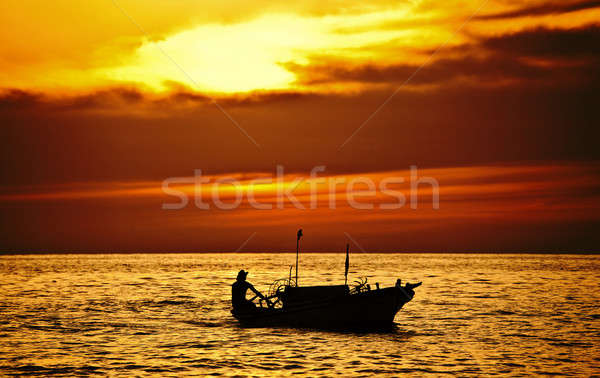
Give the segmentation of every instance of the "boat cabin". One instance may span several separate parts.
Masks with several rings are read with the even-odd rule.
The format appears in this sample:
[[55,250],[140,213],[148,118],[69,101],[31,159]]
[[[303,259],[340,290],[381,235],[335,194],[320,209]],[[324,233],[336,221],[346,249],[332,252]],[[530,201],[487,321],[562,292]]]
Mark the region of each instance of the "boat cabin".
[[285,308],[291,306],[296,306],[311,303],[325,301],[329,300],[333,298],[343,296],[349,294],[349,289],[347,285],[334,285],[332,286],[304,286],[302,287],[286,286],[282,300],[283,306]]

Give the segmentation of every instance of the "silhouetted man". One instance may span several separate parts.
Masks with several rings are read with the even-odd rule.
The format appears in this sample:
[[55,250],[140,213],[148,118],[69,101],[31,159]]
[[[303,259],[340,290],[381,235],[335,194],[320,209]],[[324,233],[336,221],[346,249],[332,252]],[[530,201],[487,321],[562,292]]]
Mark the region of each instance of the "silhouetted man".
[[234,310],[239,311],[250,311],[255,310],[256,306],[253,302],[246,299],[246,293],[249,288],[252,291],[259,297],[268,301],[263,294],[260,293],[253,285],[246,281],[246,277],[248,273],[241,269],[237,276],[236,282],[232,284],[232,305]]

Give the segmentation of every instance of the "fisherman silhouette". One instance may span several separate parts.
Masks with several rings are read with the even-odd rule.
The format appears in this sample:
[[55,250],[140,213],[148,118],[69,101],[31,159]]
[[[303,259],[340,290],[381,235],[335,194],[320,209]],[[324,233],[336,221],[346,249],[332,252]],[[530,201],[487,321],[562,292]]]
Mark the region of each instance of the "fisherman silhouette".
[[241,311],[251,311],[256,310],[256,305],[252,301],[246,299],[246,293],[248,289],[249,289],[257,295],[253,299],[257,296],[265,300],[270,304],[269,300],[262,294],[250,283],[246,279],[248,272],[240,270],[237,276],[236,282],[232,283],[232,304],[234,311],[238,312]]
[[[386,328],[394,325],[394,318],[399,310],[415,296],[415,290],[421,283],[403,285],[401,279],[397,280],[395,287],[380,288],[376,283],[377,290],[372,290],[365,280],[355,281],[357,285],[350,289],[347,283],[347,276],[349,268],[349,245],[347,245],[344,278],[344,285],[299,286],[297,278],[293,281],[290,268],[289,278],[277,280],[271,285],[271,293],[267,298],[246,281],[248,272],[240,270],[237,276],[236,282],[232,284],[232,314],[242,326],[259,327],[282,326],[343,329]],[[297,230],[296,278],[298,274],[299,241],[303,235],[302,229]],[[249,288],[255,295],[251,300],[245,299]],[[253,302],[256,297],[261,297],[260,307]],[[275,299],[273,304],[269,299]],[[266,301],[266,308],[262,301]]]

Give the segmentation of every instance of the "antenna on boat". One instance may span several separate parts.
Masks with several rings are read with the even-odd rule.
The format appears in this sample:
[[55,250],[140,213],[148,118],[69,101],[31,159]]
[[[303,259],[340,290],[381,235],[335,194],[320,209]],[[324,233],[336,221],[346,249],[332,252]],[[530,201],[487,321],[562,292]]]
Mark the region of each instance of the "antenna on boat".
[[302,231],[302,229],[299,229],[297,233],[297,239],[296,258],[296,287],[298,287],[298,266],[299,248],[299,241],[302,236],[303,236]]
[[345,269],[345,286],[347,286],[347,279],[349,267],[349,244],[347,244],[346,247],[346,252]]

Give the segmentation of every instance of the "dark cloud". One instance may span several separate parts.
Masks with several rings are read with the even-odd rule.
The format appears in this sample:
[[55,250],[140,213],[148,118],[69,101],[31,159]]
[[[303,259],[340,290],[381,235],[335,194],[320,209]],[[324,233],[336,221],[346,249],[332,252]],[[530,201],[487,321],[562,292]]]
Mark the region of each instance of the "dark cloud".
[[16,89],[6,89],[0,92],[0,112],[16,114],[22,111],[29,114],[39,112],[46,114],[53,113],[99,111],[127,114],[133,113],[137,110],[142,110],[149,113],[155,113],[177,109],[194,109],[198,107],[211,106],[216,102],[223,106],[240,107],[253,106],[257,104],[277,103],[293,101],[309,97],[320,97],[320,93],[301,92],[288,90],[276,91],[257,91],[245,94],[236,94],[214,97],[194,91],[184,86],[177,86],[173,91],[159,95],[145,93],[139,90],[125,87],[116,87],[80,94],[57,96],[52,96],[39,92],[33,92]]
[[[598,82],[598,68],[600,64],[600,25],[588,25],[580,28],[564,29],[536,28],[508,34],[489,37],[475,37],[477,42],[440,51],[439,58],[419,69],[418,65],[401,63],[389,65],[370,64],[357,65],[323,56],[315,56],[308,65],[281,63],[284,67],[297,75],[299,83],[308,85],[341,82],[353,82],[397,85],[403,82],[417,70],[420,71],[410,80],[410,85],[453,84],[458,79],[466,79],[469,86],[488,85],[496,83],[504,85],[511,80],[517,85],[573,86],[583,83],[588,86]],[[328,95],[287,90],[281,91],[258,91],[247,94],[230,95],[213,98],[176,83],[166,83],[172,92],[162,95],[152,95],[132,87],[115,87],[84,94],[51,97],[42,93],[6,89],[0,93],[0,112],[15,114],[21,110],[29,114],[35,112],[48,113],[98,111],[129,113],[137,108],[143,108],[147,112],[168,112],[174,109],[193,109],[212,105],[214,99],[224,106],[236,108],[283,104],[294,102],[327,100]]]
[[[282,92],[259,92],[216,99],[261,146],[260,150],[211,103],[210,97],[181,87],[171,94],[157,96],[126,88],[117,88],[79,96],[52,98],[41,94],[15,90],[4,92],[0,99],[1,182],[7,184],[27,184],[127,180],[160,180],[172,176],[189,176],[197,167],[210,173],[272,171],[281,163],[290,171],[306,171],[320,164],[326,165],[329,172],[355,172],[406,168],[410,163],[422,166],[446,166],[520,161],[597,160],[600,153],[595,144],[600,117],[595,99],[600,88],[596,58],[598,26],[574,29],[536,29],[484,39],[441,57],[422,69],[410,82],[415,85],[436,84],[423,89],[401,88],[396,95],[341,151],[336,150],[417,67],[412,65],[350,67],[335,61],[315,61],[307,66],[289,66],[303,82],[327,84],[343,81],[381,84],[377,88],[354,94]],[[536,58],[544,59],[544,64],[537,64]]]
[[38,106],[42,103],[43,95],[27,91],[16,89],[8,89],[0,92],[0,111],[7,111],[11,112],[21,109],[31,110],[33,108]]
[[517,9],[513,10],[490,14],[486,14],[475,16],[474,19],[479,20],[493,20],[511,18],[534,16],[540,16],[565,13],[600,7],[600,1],[596,0],[577,0],[573,1],[563,0],[553,1]]
[[[482,14],[476,15],[471,19],[483,21],[490,20],[499,20],[522,17],[530,17],[561,14],[600,7],[600,0],[555,0],[522,7],[516,9],[489,14]],[[374,29],[381,30],[404,30],[431,25],[453,24],[464,21],[455,17],[435,15],[433,20],[427,13],[428,11],[439,9],[439,2],[422,2],[417,5],[417,16],[422,12],[426,16],[421,18],[407,19],[402,18],[380,22],[373,24],[337,28],[335,32],[342,34],[348,34],[368,32]]]
[[552,29],[540,27],[540,28],[524,30],[519,32],[492,37],[481,40],[481,46],[484,48],[502,52],[504,54],[514,56],[527,56],[545,58],[558,58],[570,60],[574,60],[584,58],[591,58],[596,60],[594,63],[598,64],[597,60],[600,58],[600,26],[596,25],[590,25],[579,28],[565,29]]
[[15,89],[6,89],[0,92],[0,111],[12,112],[21,109],[28,111],[44,111],[51,112],[92,110],[116,108],[125,108],[129,105],[134,105],[140,103],[145,99],[145,95],[137,89],[122,87],[117,87],[76,95],[50,96],[40,92],[32,92]]
[[[412,77],[409,85],[440,84],[451,83],[457,79],[468,79],[474,84],[487,85],[497,83],[504,85],[509,79],[522,86],[529,82],[539,85],[576,85],[598,80],[598,68],[600,64],[600,27],[596,25],[589,25],[580,28],[566,29],[556,29],[540,28],[524,30],[515,33],[489,37],[481,37],[473,44],[458,46],[441,52],[438,59],[422,67],[415,64],[405,64],[381,65],[374,63],[359,66],[346,62],[331,59],[326,56],[314,57],[310,65],[285,64],[285,67],[296,74],[300,83],[309,85],[336,82],[386,83],[397,85]],[[413,75],[418,69],[418,74]]]
[[392,90],[370,91],[355,95],[296,96],[289,100],[267,101],[237,106],[229,104],[225,108],[261,146],[260,151],[212,104],[203,104],[186,110],[164,107],[156,113],[138,115],[131,113],[58,112],[45,105],[36,107],[26,94],[20,96],[27,100],[12,109],[6,107],[0,113],[1,168],[0,181],[5,185],[32,185],[46,183],[134,180],[159,180],[173,176],[190,176],[196,168],[209,173],[273,171],[278,163],[288,171],[309,171],[316,165],[325,164],[329,172],[357,172],[406,168],[413,163],[423,167],[531,160],[589,160],[600,159],[596,143],[600,119],[594,99],[598,88],[590,85],[557,87],[527,86],[484,87],[460,84],[429,91],[403,89],[339,152],[339,147],[390,94]]
[[[308,66],[290,65],[286,67],[297,75],[301,84],[309,85],[336,82],[386,83],[395,84],[402,83],[412,76],[409,85],[442,84],[451,82],[457,78],[472,79],[481,84],[492,82],[499,82],[509,79],[524,79],[528,80],[555,79],[555,69],[551,67],[535,67],[524,62],[500,55],[492,55],[484,57],[469,56],[460,58],[442,58],[421,68],[417,65],[400,64],[387,66],[380,66],[372,64],[355,67],[347,65],[328,62],[320,63],[316,62]],[[417,70],[417,74],[413,75]]]

